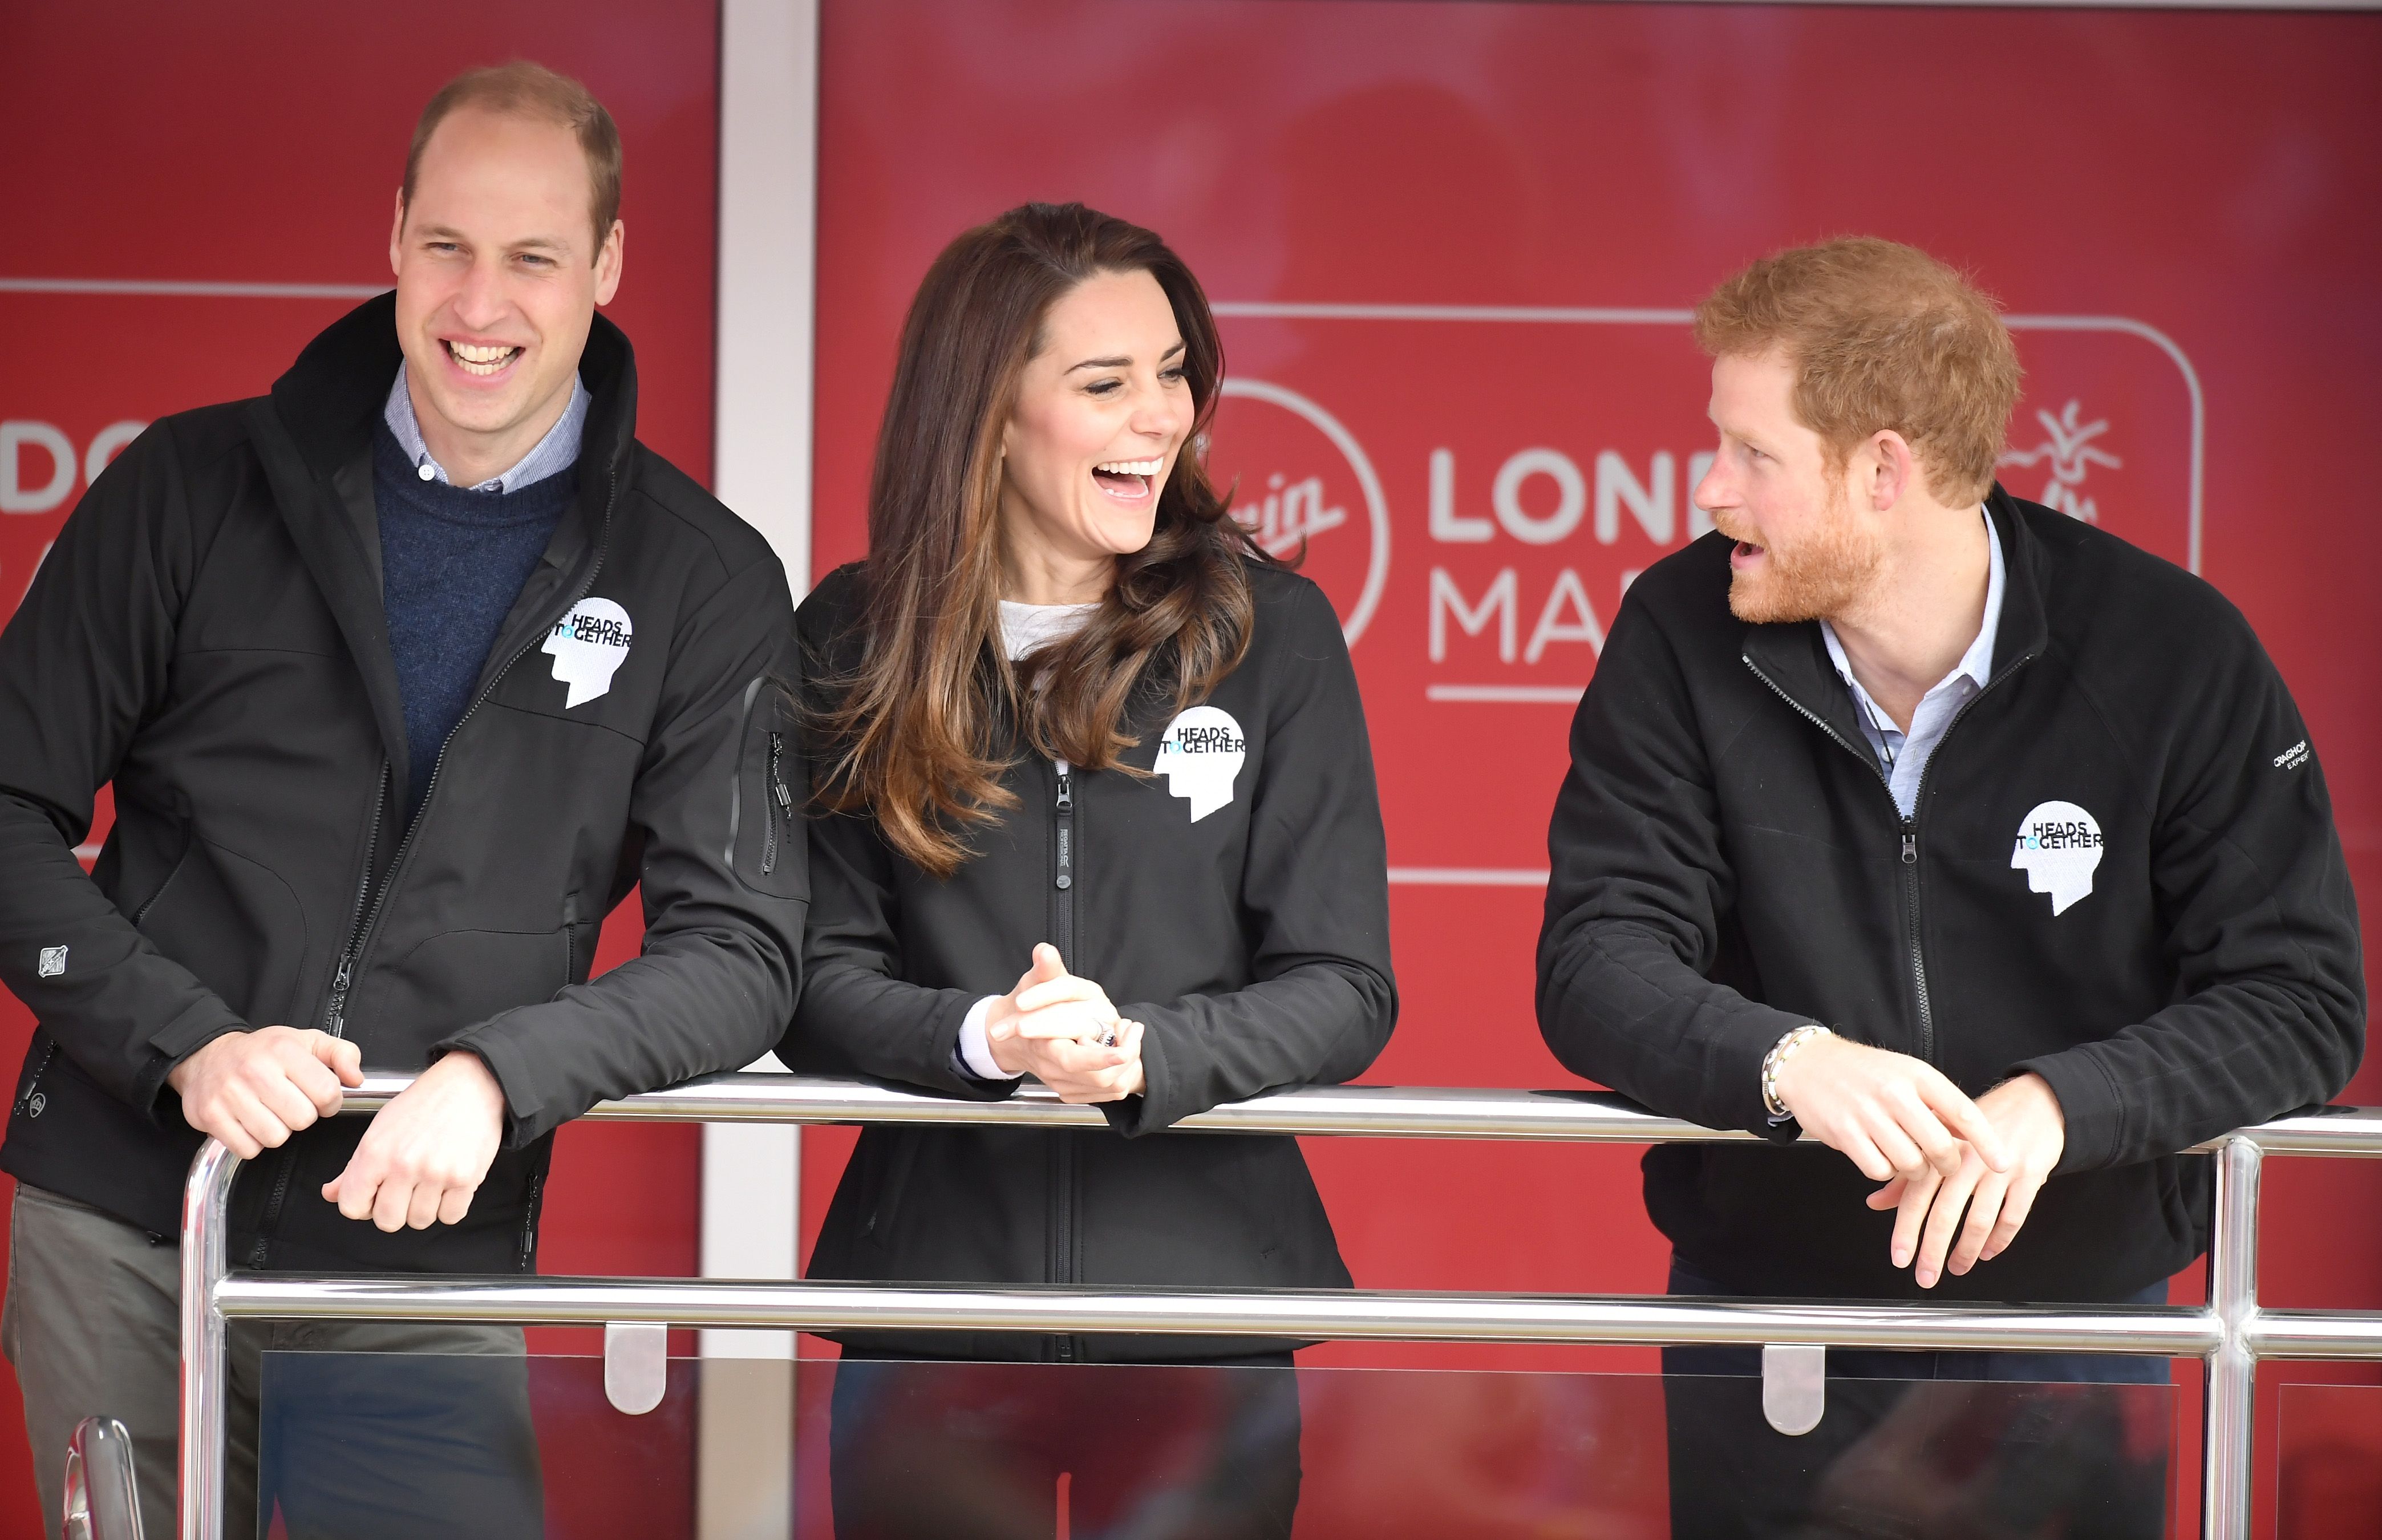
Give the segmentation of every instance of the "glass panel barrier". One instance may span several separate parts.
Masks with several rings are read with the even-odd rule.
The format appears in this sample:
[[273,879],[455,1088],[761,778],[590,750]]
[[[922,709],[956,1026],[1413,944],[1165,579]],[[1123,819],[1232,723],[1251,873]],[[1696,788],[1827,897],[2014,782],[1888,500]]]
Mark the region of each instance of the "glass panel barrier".
[[[2170,1385],[1831,1379],[1821,1424],[1797,1438],[1767,1425],[1758,1377],[1448,1370],[1290,1369],[1278,1361],[1193,1365],[953,1363],[924,1360],[672,1360],[660,1406],[630,1417],[608,1402],[601,1358],[273,1352],[264,1354],[256,1462],[269,1504],[269,1533],[301,1540],[392,1540],[414,1536],[644,1536],[1102,1540],[1294,1535],[1302,1540],[1705,1536],[2161,1536],[2176,1410]],[[755,1427],[790,1429],[775,1457],[751,1441]],[[706,1439],[740,1451],[727,1469],[702,1453]]]
[[2368,1540],[2382,1534],[2382,1386],[2348,1384],[2285,1384],[2279,1387],[2279,1424],[2276,1456],[2278,1534],[2288,1540]]

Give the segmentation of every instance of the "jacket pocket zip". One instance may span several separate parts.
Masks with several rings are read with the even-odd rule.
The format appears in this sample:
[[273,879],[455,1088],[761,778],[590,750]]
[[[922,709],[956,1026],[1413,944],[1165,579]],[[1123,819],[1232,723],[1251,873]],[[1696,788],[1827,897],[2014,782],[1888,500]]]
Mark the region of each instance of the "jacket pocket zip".
[[860,1232],[863,1237],[875,1237],[883,1232],[879,1244],[889,1244],[893,1224],[917,1158],[917,1140],[905,1136],[909,1131],[897,1129],[891,1131],[897,1143],[885,1181]]
[[[1055,783],[1052,881],[1053,942],[1070,971],[1075,966],[1076,874],[1075,814],[1071,765],[1064,760],[1053,761]],[[1054,1130],[1048,1136],[1052,1142],[1052,1189],[1050,1277],[1054,1284],[1076,1282],[1075,1235],[1077,1225],[1075,1141],[1071,1131]],[[1079,1357],[1075,1340],[1071,1335],[1055,1338],[1054,1350],[1059,1362],[1070,1362]]]
[[58,1052],[58,1045],[55,1037],[46,1048],[31,1077],[28,1081],[24,1091],[16,1103],[14,1112],[20,1114],[27,1112],[37,1094],[41,1080]]
[[781,813],[787,818],[788,837],[791,840],[793,829],[792,795],[782,776],[783,733],[773,731],[768,734],[769,748],[767,801],[765,807],[765,838],[759,872],[764,875],[771,874],[778,858],[779,823]]
[[533,1176],[523,1213],[522,1226],[519,1241],[519,1270],[524,1274],[534,1273],[535,1240],[545,1174],[540,1172]]

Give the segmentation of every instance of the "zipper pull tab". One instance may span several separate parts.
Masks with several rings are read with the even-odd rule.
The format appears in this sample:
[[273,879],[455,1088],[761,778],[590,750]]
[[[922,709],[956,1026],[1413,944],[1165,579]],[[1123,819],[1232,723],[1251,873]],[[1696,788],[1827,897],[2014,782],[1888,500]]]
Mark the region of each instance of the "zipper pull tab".
[[769,773],[772,785],[772,795],[780,810],[791,812],[792,800],[789,789],[783,780],[780,765],[783,746],[781,734],[773,731],[769,734],[770,749]]
[[344,1027],[344,1002],[351,985],[353,953],[342,954],[332,985],[326,1013],[325,1029],[333,1037],[342,1036]]
[[1905,831],[1901,837],[1901,862],[1906,865],[1916,865],[1918,859],[1917,837],[1915,831]]
[[1062,891],[1072,888],[1073,846],[1072,816],[1074,807],[1070,765],[1064,761],[1054,761],[1057,787],[1056,798],[1054,886]]

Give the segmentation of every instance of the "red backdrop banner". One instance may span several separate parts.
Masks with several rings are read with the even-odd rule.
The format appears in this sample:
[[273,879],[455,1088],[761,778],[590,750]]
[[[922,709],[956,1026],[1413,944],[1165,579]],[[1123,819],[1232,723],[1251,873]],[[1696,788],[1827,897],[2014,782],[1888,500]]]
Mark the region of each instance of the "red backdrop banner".
[[[1686,310],[1728,272],[1774,248],[1852,230],[1909,240],[1971,272],[2010,308],[2028,381],[2002,471],[2006,483],[2200,571],[2249,613],[2295,691],[2323,757],[2357,877],[2371,883],[2382,837],[2382,734],[2374,709],[2382,619],[2341,546],[2342,456],[2382,413],[2382,381],[2359,364],[2382,340],[2371,274],[2382,239],[2382,22],[2369,17],[1906,8],[1046,0],[1002,5],[829,0],[823,28],[816,571],[861,555],[869,454],[902,311],[932,254],[956,232],[1023,200],[1079,200],[1157,228],[1188,259],[1222,314],[1231,377],[1209,449],[1243,515],[1332,593],[1352,642],[1382,784],[1404,1017],[1375,1082],[1524,1086],[1569,1084],[1533,1026],[1532,965],[1551,808],[1570,713],[1628,581],[1705,528],[1688,495],[1713,440]],[[1666,1251],[1641,1212],[1634,1150],[1314,1140],[1308,1147],[1357,1281],[1376,1287],[1656,1290]],[[2270,1185],[2266,1282],[2273,1298],[2331,1305],[2382,1303],[2382,1228],[2336,1220],[2382,1208],[2382,1174],[2346,1163],[2281,1162]],[[1651,1363],[1651,1355],[1327,1348],[1316,1362]],[[815,1225],[849,1140],[812,1134],[804,1212]]]

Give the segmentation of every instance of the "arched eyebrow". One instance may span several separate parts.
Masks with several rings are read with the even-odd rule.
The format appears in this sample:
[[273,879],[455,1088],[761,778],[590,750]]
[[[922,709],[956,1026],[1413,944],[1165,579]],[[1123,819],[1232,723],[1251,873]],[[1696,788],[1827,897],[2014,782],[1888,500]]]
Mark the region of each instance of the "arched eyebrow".
[[[1127,355],[1085,361],[1070,368],[1066,373],[1070,373],[1087,369],[1128,368],[1134,361]],[[1185,351],[1185,344],[1179,340],[1161,354],[1159,361],[1161,365]]]

